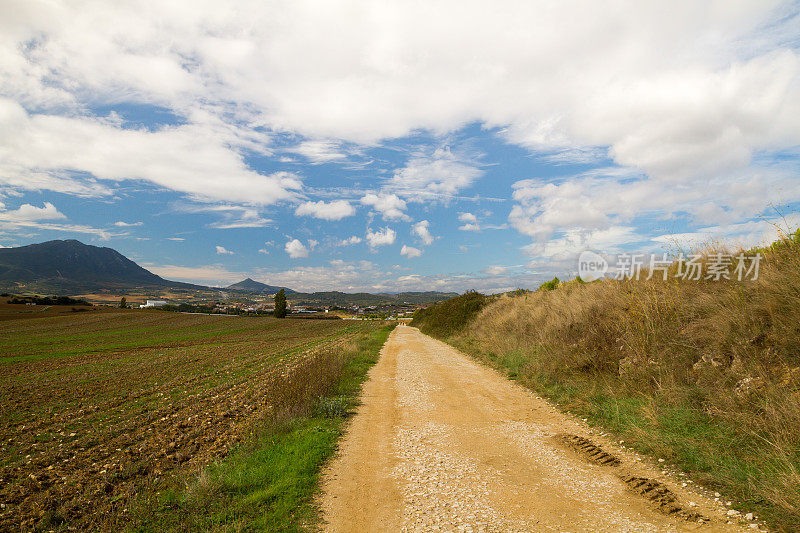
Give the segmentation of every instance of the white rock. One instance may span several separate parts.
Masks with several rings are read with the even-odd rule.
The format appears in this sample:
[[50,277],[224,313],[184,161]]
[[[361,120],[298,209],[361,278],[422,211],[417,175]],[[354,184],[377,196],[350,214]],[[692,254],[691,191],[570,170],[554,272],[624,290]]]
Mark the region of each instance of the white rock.
[[745,517],[748,520],[754,520],[755,516],[754,517],[754,513],[750,512],[746,514]]

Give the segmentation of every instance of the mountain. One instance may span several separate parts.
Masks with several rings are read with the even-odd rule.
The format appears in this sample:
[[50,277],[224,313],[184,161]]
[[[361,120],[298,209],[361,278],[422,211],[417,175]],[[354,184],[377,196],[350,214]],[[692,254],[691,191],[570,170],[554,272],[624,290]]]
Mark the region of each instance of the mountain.
[[168,283],[164,279],[139,266],[116,251],[110,248],[86,245],[76,240],[56,240],[14,248],[0,248],[0,282],[5,285],[11,282],[30,282],[48,280],[71,282],[90,282],[114,284],[161,285]]
[[271,294],[277,293],[282,287],[287,295],[296,292],[291,289],[284,287],[273,286],[258,282],[250,278],[246,278],[245,280],[231,285],[225,288],[230,290],[234,290],[251,293],[262,294],[262,293]]
[[0,287],[9,290],[20,290],[60,293],[70,293],[103,289],[127,289],[139,287],[189,289],[208,289],[200,286],[166,280],[141,267],[112,248],[87,245],[76,240],[54,240],[20,247],[0,249]]
[[0,248],[0,290],[15,293],[27,293],[72,295],[108,291],[124,294],[137,293],[160,294],[172,300],[183,301],[218,299],[249,300],[251,295],[273,294],[283,288],[295,303],[347,307],[352,306],[400,306],[426,304],[454,297],[457,293],[427,292],[383,293],[379,294],[361,293],[345,293],[337,291],[302,293],[283,287],[267,285],[249,278],[222,289],[167,280],[143,268],[113,249],[84,244],[76,240],[55,240],[42,243],[13,248]]

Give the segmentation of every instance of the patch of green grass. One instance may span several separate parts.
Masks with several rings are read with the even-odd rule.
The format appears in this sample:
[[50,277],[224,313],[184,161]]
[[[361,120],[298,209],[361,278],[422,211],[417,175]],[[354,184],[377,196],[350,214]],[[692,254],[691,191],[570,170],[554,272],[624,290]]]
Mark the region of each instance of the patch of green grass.
[[520,351],[516,350],[503,354],[499,359],[499,364],[507,370],[508,377],[512,379],[518,378],[521,374],[522,369],[528,361],[527,355]]
[[311,498],[318,485],[319,466],[334,452],[341,422],[336,420],[307,418],[265,431],[250,443],[235,450],[225,460],[211,466],[184,486],[173,484],[160,492],[140,524],[131,529],[135,531],[207,531],[212,530],[277,531],[299,531],[316,521],[316,511],[311,503]]
[[357,404],[359,391],[370,367],[377,362],[380,350],[394,326],[388,326],[361,336],[354,351],[350,353],[328,396],[309,406],[305,414],[284,422],[266,421],[254,434],[250,440],[233,451],[224,459],[203,470],[188,482],[173,479],[143,496],[135,507],[134,523],[129,530],[140,532],[185,531],[299,531],[314,528],[319,522],[319,514],[313,499],[319,485],[319,473],[323,464],[335,451],[338,438],[342,435],[348,415]]

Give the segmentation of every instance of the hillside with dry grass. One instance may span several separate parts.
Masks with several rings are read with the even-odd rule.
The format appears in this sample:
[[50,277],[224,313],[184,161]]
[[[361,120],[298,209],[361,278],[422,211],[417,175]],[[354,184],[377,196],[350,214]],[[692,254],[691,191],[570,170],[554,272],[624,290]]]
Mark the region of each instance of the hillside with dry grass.
[[779,531],[800,531],[800,240],[796,234],[760,251],[762,255],[758,280],[685,280],[672,276],[583,283],[578,280],[559,284],[553,289],[491,297],[470,293],[417,314],[412,324],[506,371],[509,376],[545,395],[562,406],[617,434],[625,443],[683,469],[697,481],[732,498],[734,508],[755,512]]

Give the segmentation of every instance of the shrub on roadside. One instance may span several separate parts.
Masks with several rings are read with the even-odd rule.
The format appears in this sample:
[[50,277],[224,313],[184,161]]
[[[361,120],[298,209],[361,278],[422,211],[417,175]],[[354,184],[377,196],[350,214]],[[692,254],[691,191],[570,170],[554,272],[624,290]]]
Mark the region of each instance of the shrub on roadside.
[[419,328],[424,332],[442,338],[446,338],[461,332],[474,317],[484,308],[492,298],[474,291],[468,291],[462,295],[430,306],[424,309],[419,309],[414,313],[411,325]]
[[348,414],[349,408],[349,401],[347,398],[336,396],[338,397],[322,398],[314,409],[314,415],[323,418],[332,419],[344,417]]
[[546,291],[555,290],[559,286],[560,282],[559,277],[555,277],[551,280],[543,283],[539,286],[538,291]]

